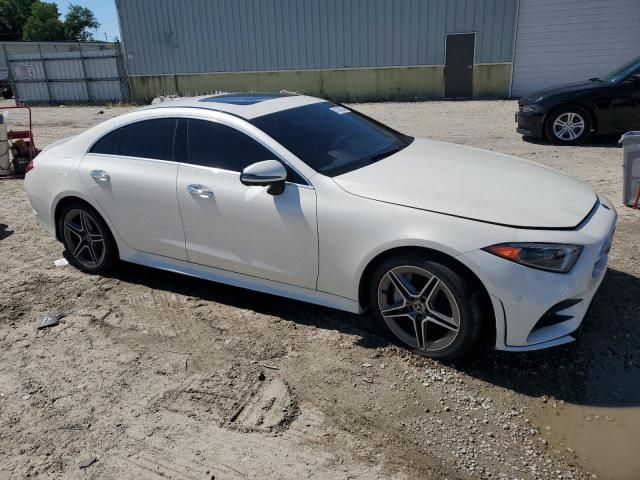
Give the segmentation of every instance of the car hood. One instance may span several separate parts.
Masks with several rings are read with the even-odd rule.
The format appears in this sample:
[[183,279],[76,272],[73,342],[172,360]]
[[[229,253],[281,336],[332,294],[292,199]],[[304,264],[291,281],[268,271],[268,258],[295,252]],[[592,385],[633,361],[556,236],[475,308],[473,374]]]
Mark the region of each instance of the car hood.
[[549,168],[519,158],[475,148],[416,138],[408,147],[393,155],[370,165],[333,178],[341,188],[352,194],[380,201],[486,222],[522,228],[568,229],[576,227],[589,213],[597,200],[595,193],[583,183]]
[[559,94],[572,93],[577,93],[585,90],[589,90],[606,87],[609,84],[607,82],[589,81],[585,81],[583,82],[573,83],[558,85],[540,90],[534,92],[520,99],[519,103],[521,104],[534,103],[545,97]]

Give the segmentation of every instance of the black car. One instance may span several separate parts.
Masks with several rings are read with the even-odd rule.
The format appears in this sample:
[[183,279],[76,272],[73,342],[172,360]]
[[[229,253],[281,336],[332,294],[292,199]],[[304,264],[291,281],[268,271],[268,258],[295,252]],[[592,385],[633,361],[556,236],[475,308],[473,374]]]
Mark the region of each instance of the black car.
[[517,132],[528,137],[545,137],[555,144],[572,145],[583,143],[592,132],[604,134],[626,132],[632,130],[640,130],[640,56],[631,62],[602,78],[593,78],[585,82],[548,88],[519,99],[519,110],[516,114]]

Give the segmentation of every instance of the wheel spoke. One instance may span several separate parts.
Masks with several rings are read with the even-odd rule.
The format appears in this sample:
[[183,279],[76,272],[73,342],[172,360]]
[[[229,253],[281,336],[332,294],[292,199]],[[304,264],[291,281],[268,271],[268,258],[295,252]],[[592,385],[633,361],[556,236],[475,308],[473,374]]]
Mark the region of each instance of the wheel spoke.
[[459,332],[459,326],[455,324],[453,319],[449,317],[443,315],[437,312],[430,312],[430,314],[426,317],[425,322],[428,323],[432,323],[440,326],[448,330],[455,332]]
[[72,251],[73,256],[77,258],[80,253],[86,245],[86,244],[83,239],[75,246],[73,253]]
[[74,234],[79,237],[83,235],[84,233],[81,226],[79,227],[75,225],[70,222],[64,222],[64,227],[70,232]]
[[421,299],[426,298],[427,304],[433,293],[437,289],[440,282],[438,278],[433,275],[426,283],[425,285],[418,295]]
[[81,212],[80,215],[80,220],[81,226],[83,233],[88,232],[88,227],[87,223],[86,214],[85,212]]
[[91,243],[87,245],[87,249],[92,262],[96,265],[98,264],[98,256],[94,250],[92,243]]
[[392,271],[390,271],[386,274],[396,289],[398,293],[403,299],[408,304],[414,296],[401,279],[402,278],[398,276]]
[[381,314],[385,317],[391,318],[395,318],[409,315],[409,307],[406,301],[403,298],[402,303],[393,305],[385,309],[381,310]]

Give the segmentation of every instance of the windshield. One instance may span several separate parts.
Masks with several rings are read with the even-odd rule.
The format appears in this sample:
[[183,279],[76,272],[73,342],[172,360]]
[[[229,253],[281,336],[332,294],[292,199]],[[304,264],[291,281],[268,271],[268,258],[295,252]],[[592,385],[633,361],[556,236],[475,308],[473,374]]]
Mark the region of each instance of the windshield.
[[322,102],[278,112],[253,119],[251,123],[270,136],[316,171],[331,177],[343,174],[378,161],[399,151],[411,143],[414,138],[403,135],[376,121],[345,107],[328,102]]
[[627,79],[630,75],[639,71],[640,71],[640,57],[639,57],[619,68],[602,78],[602,81],[609,82],[615,82]]

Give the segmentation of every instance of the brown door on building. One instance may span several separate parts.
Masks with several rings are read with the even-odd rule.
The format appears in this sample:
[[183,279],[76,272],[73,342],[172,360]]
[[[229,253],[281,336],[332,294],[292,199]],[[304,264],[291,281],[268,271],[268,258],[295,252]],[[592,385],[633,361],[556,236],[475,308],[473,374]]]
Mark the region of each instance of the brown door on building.
[[470,98],[473,94],[473,65],[474,59],[475,37],[475,33],[466,33],[462,34],[446,34],[445,84],[445,98]]

